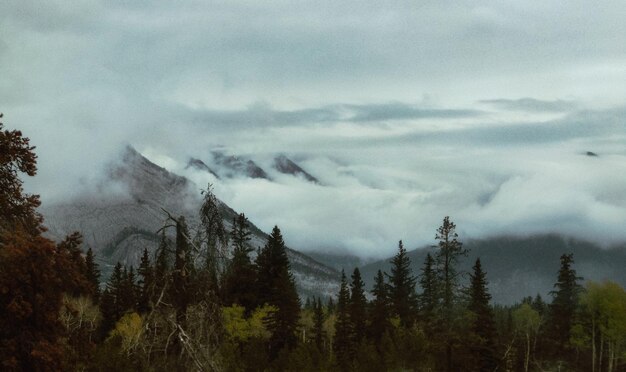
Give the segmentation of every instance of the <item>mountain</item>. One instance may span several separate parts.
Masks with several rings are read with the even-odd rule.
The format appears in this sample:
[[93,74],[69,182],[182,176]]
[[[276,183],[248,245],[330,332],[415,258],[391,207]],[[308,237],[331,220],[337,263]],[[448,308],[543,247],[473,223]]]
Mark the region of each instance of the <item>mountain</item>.
[[[103,272],[107,273],[117,261],[137,266],[144,247],[153,252],[157,247],[159,238],[157,232],[166,222],[165,209],[174,216],[184,215],[191,227],[198,225],[198,210],[201,202],[200,187],[183,177],[174,174],[154,164],[132,148],[127,147],[120,163],[112,165],[108,172],[107,180],[91,195],[75,197],[68,202],[43,207],[42,211],[49,229],[48,234],[55,239],[59,239],[74,231],[83,233],[85,244],[93,249],[103,267]],[[289,248],[287,252],[300,296],[321,296],[325,298],[336,295],[339,285],[339,274],[336,270],[318,262],[306,255]],[[220,208],[226,228],[229,232],[234,218],[238,213],[220,200]],[[251,223],[252,238],[250,245],[254,248],[265,245],[267,235]],[[192,166],[202,166],[197,161]]]
[[218,167],[218,173],[222,178],[244,177],[268,179],[269,180],[268,174],[251,159],[244,159],[238,156],[228,155],[218,151],[212,151],[213,160]]
[[319,183],[319,181],[291,160],[284,155],[279,155],[274,159],[274,163],[273,167],[280,172],[284,174],[292,175],[302,177],[308,181],[315,183]]
[[[468,274],[477,257],[481,259],[482,266],[486,273],[494,303],[509,304],[519,301],[525,296],[535,296],[538,292],[545,299],[550,299],[549,292],[553,290],[560,264],[560,255],[567,253],[574,253],[574,268],[580,276],[587,280],[599,281],[609,279],[617,282],[626,287],[626,245],[605,249],[591,243],[566,238],[554,235],[544,235],[524,238],[506,237],[478,240],[471,240],[464,243],[464,247],[470,250],[467,257],[461,259],[460,269]],[[363,266],[360,270],[367,287],[371,288],[378,268],[389,273],[390,267],[390,258]],[[435,248],[426,247],[409,252],[413,274],[418,275],[428,252],[434,253]],[[467,280],[467,274],[463,280]]]
[[219,179],[220,178],[209,166],[205,164],[202,160],[194,158],[190,158],[185,169],[189,169],[190,168],[212,174],[215,178]]

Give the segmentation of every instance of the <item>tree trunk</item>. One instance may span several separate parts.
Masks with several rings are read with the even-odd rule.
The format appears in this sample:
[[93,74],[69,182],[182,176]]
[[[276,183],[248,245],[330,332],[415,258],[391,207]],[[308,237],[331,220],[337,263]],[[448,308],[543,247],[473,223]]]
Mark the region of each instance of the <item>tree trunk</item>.
[[524,364],[524,368],[525,372],[528,372],[529,367],[530,351],[530,335],[527,331],[526,336],[526,350]]
[[595,320],[592,316],[592,372],[596,372],[596,350],[595,331]]

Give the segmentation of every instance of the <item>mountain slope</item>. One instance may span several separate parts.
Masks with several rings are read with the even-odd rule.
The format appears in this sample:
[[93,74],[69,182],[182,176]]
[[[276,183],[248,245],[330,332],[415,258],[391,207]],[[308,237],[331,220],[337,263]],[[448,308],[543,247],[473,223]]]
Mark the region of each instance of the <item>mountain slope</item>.
[[[104,265],[104,272],[117,261],[137,266],[144,247],[153,252],[158,244],[158,237],[156,233],[166,222],[166,215],[163,209],[175,216],[185,215],[190,226],[198,225],[197,215],[201,200],[199,192],[200,188],[187,179],[176,175],[152,163],[132,148],[128,146],[120,163],[113,165],[109,171],[109,182],[102,185],[102,189],[92,195],[77,197],[68,202],[42,208],[51,237],[58,239],[73,231],[79,231],[83,234],[86,245],[92,247]],[[301,296],[321,296],[326,298],[337,293],[339,273],[332,269],[299,252],[287,249],[297,287]],[[251,246],[255,248],[265,245],[267,235],[251,223],[252,239]],[[230,230],[233,218],[237,213],[220,200],[220,207],[226,229]],[[112,193],[109,189],[118,190]]]
[[[460,268],[468,274],[477,257],[480,257],[483,268],[486,272],[489,283],[489,289],[495,303],[508,304],[519,301],[525,296],[540,294],[549,300],[549,293],[553,288],[560,265],[559,257],[565,253],[574,253],[574,268],[583,279],[597,281],[611,279],[626,287],[626,246],[603,249],[591,243],[573,240],[554,235],[545,235],[526,238],[503,237],[491,239],[467,241],[463,246],[470,250],[467,257],[461,259]],[[373,283],[373,279],[378,269],[389,272],[391,258],[366,265],[361,268],[362,275],[369,289]],[[428,247],[409,252],[413,274],[418,275],[428,252],[434,253],[434,248]]]

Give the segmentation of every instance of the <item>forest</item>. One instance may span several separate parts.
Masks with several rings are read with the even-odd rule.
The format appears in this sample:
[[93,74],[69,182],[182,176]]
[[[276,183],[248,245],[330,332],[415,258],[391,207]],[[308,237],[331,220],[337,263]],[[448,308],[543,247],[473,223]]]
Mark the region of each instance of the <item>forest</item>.
[[574,255],[564,251],[549,299],[540,296],[520,298],[518,304],[507,306],[492,303],[486,278],[489,269],[476,260],[470,273],[463,273],[458,266],[467,253],[451,219],[445,216],[435,232],[436,253],[427,255],[419,272],[412,272],[406,250],[401,240],[389,272],[377,272],[373,288],[366,288],[358,268],[342,273],[340,289],[335,298],[298,298],[281,231],[276,225],[262,248],[251,248],[249,224],[245,214],[239,214],[227,232],[210,184],[203,194],[202,204],[198,206],[199,226],[190,227],[185,219],[163,210],[164,224],[157,247],[145,247],[139,267],[117,264],[108,279],[102,278],[94,252],[83,245],[79,231],[56,243],[46,237],[45,221],[37,209],[41,202],[38,196],[24,192],[22,176],[36,176],[38,159],[28,138],[18,130],[7,130],[0,122],[0,369],[7,371],[581,371],[605,372],[626,371],[626,290],[613,281],[586,282],[576,274]]

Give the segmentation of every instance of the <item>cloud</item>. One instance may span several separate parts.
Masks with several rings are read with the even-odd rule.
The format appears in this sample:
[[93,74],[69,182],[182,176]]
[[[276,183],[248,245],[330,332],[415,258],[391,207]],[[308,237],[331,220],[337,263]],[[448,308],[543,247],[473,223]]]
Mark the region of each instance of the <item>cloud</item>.
[[[235,207],[254,214],[254,221],[265,227],[278,222],[286,224],[286,235],[297,248],[310,249],[323,245],[376,256],[392,252],[399,237],[414,246],[428,243],[442,217],[449,213],[469,236],[547,229],[612,241],[623,239],[623,181],[614,175],[623,174],[626,81],[625,2],[616,0],[593,6],[576,1],[556,5],[538,1],[512,2],[394,2],[363,7],[356,1],[253,2],[249,1],[197,2],[48,1],[44,5],[30,1],[7,0],[0,3],[0,101],[7,128],[19,128],[32,139],[39,155],[39,175],[26,183],[30,191],[42,194],[44,203],[60,200],[79,189],[94,190],[107,166],[129,142],[175,172],[181,171],[189,156],[206,159],[215,147],[257,159],[270,159],[274,153],[287,153],[327,186],[321,187],[277,177],[278,182],[231,180],[220,187],[221,196]],[[600,154],[596,159],[580,156],[588,150]]]
[[575,102],[563,100],[541,100],[530,98],[522,98],[514,100],[506,99],[501,99],[481,100],[480,103],[489,105],[506,110],[519,111],[542,112],[567,112],[571,111],[577,107]]

